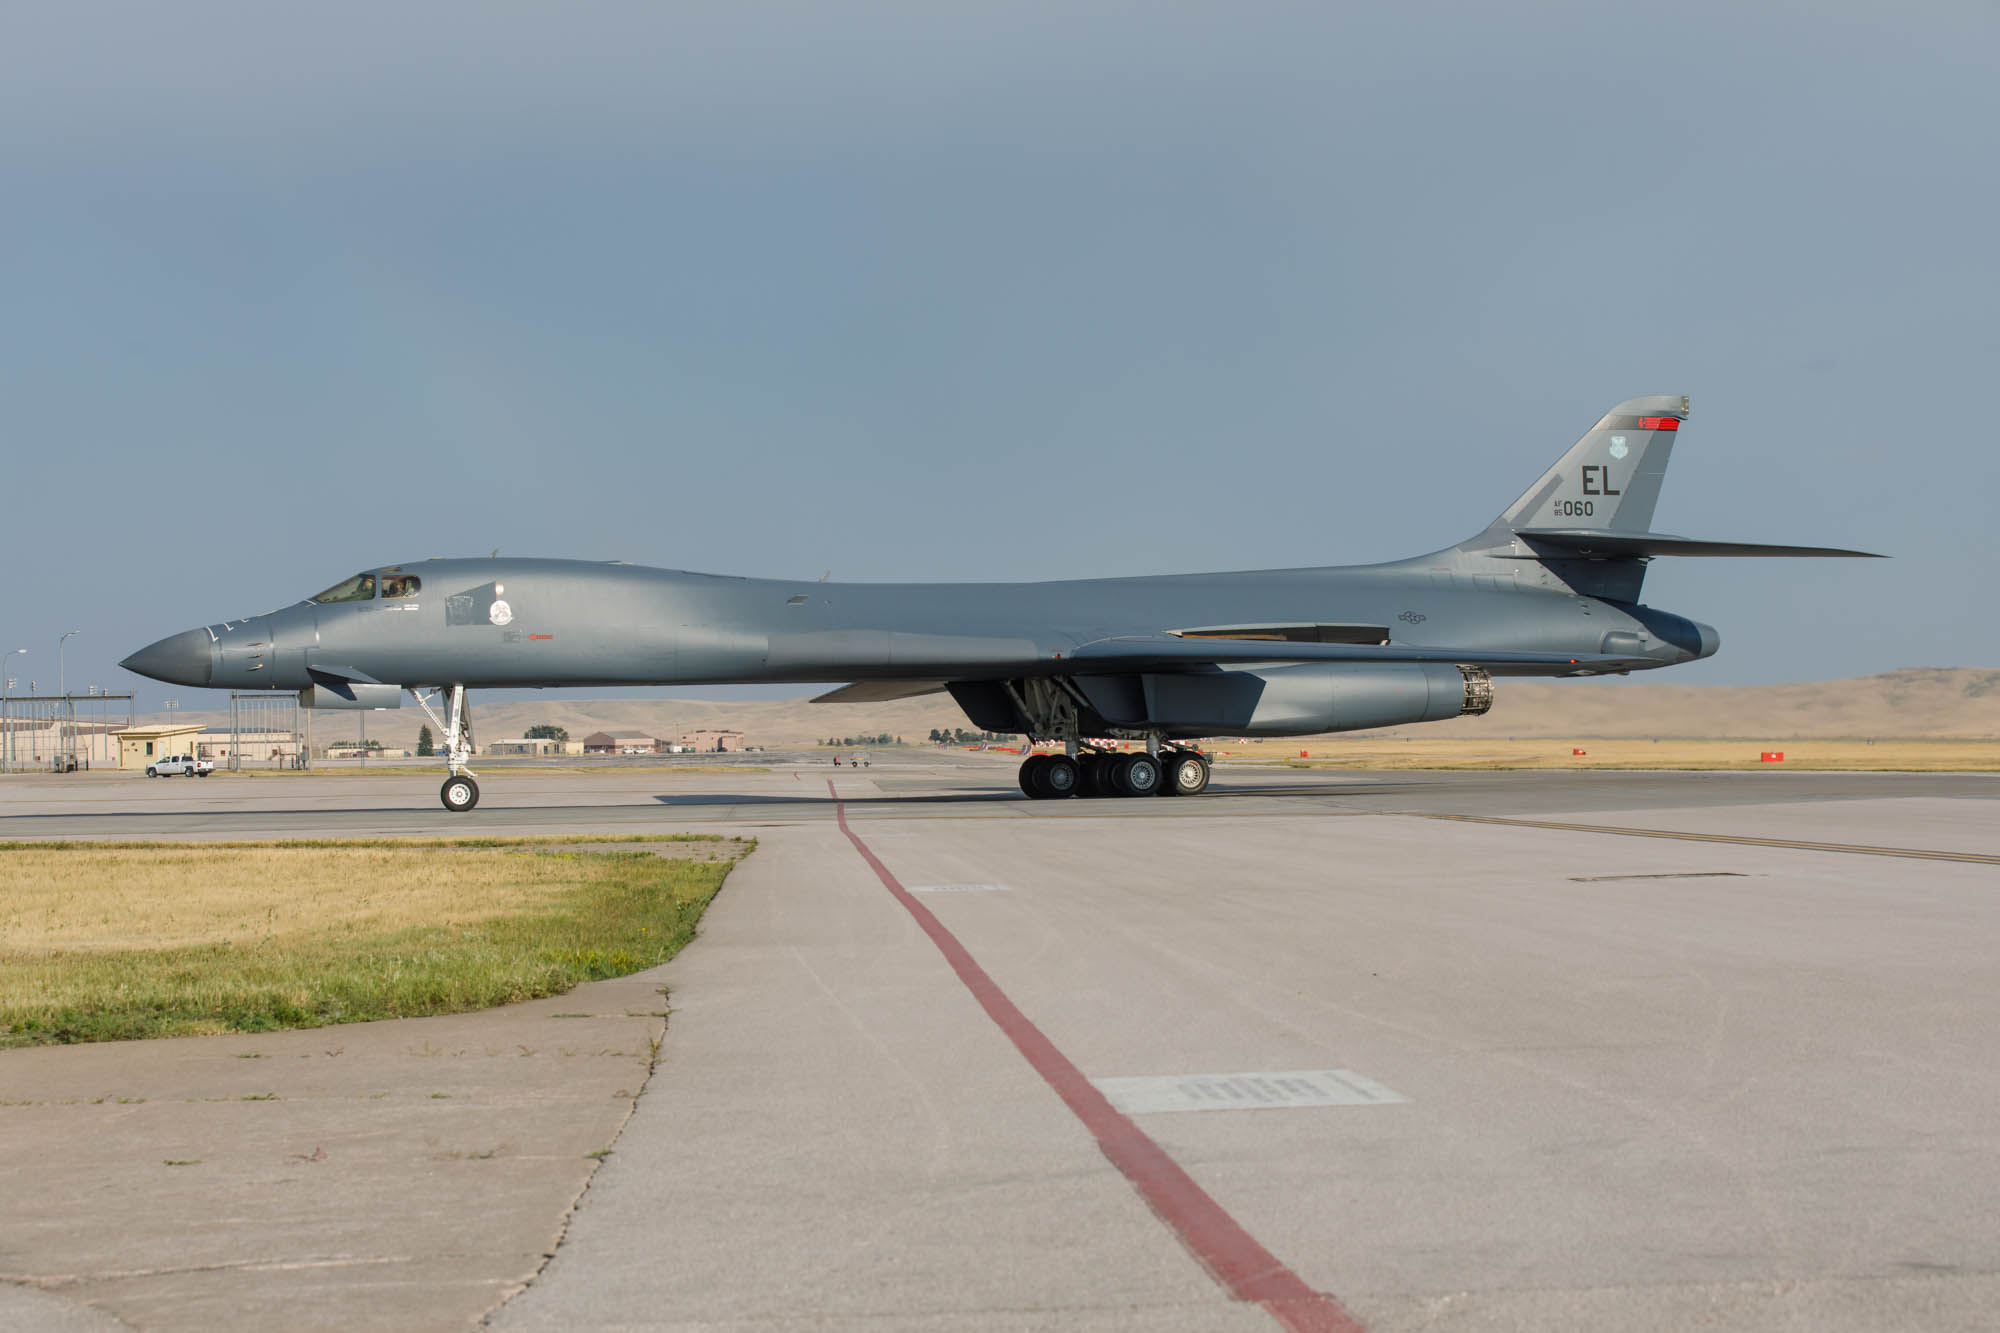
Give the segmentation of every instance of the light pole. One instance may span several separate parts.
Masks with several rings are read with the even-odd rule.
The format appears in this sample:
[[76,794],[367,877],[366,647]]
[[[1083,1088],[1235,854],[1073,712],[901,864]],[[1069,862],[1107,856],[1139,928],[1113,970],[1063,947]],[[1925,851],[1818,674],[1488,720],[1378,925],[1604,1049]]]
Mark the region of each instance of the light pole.
[[67,638],[81,633],[80,629],[73,629],[59,636],[59,690],[66,699],[66,677],[64,657],[64,652]]
[[[6,728],[4,755],[4,763],[0,763],[0,771],[11,771],[15,756],[14,725],[5,703],[10,697],[13,678],[8,673],[11,663],[0,662],[0,718]],[[23,647],[5,652],[4,656],[24,655],[29,651]]]
[[74,739],[73,710],[69,703],[66,688],[66,677],[64,653],[67,638],[80,633],[80,629],[73,629],[59,636],[59,692],[62,697],[62,714],[58,742],[60,747],[59,764],[67,760],[73,761]]

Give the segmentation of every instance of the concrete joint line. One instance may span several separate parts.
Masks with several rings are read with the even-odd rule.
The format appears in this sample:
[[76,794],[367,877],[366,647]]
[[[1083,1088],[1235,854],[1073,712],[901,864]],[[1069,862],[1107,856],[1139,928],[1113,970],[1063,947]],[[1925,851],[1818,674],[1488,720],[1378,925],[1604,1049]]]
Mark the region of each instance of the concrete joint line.
[[1676,840],[1794,850],[1992,865],[2000,865],[2000,854],[1841,844],[1735,835],[1608,826],[1473,815],[1410,811],[1398,812],[1413,818],[1548,830]]
[[384,1266],[433,1260],[476,1259],[485,1255],[468,1253],[420,1256],[402,1255],[357,1255],[296,1259],[271,1258],[85,1273],[57,1274],[0,1273],[0,1281],[55,1293],[80,1284],[206,1273],[241,1272],[284,1272]]

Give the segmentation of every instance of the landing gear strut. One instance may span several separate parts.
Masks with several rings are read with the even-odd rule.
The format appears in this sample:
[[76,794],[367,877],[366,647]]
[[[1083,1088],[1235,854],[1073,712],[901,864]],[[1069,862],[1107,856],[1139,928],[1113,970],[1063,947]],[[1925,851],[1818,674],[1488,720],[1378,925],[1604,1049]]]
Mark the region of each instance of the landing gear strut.
[[412,697],[440,731],[448,775],[440,790],[441,803],[449,811],[460,814],[475,807],[479,798],[478,785],[467,765],[473,750],[471,727],[465,687],[453,684],[446,693],[447,721],[440,721],[430,704],[439,692],[411,690]]
[[1008,693],[1030,727],[1031,740],[1059,739],[1064,744],[1064,752],[1029,755],[1018,772],[1021,789],[1030,799],[1058,799],[1074,796],[1196,795],[1206,790],[1209,782],[1210,762],[1198,750],[1165,741],[1158,733],[1119,733],[1146,740],[1147,749],[1138,753],[1099,749],[1081,739],[1080,698],[1072,682],[1061,678],[1037,678],[1007,683]]

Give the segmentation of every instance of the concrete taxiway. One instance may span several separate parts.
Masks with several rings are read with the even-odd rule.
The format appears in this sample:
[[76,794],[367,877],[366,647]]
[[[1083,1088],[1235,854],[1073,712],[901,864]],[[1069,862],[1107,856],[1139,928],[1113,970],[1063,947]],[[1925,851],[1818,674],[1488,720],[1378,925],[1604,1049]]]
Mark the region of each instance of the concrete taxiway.
[[[2000,1014],[2000,779],[1974,775],[1230,772],[1199,800],[1027,802],[1007,790],[1012,771],[984,759],[885,754],[861,773],[778,759],[763,773],[494,774],[469,818],[434,808],[434,779],[285,778],[71,787],[0,785],[0,837],[218,837],[699,829],[759,837],[680,959],[624,984],[672,988],[661,1060],[544,1268],[520,1237],[556,1234],[587,1172],[538,1185],[452,1157],[425,1167],[423,1226],[449,1273],[502,1276],[455,1307],[399,1300],[363,1266],[314,1262],[355,1247],[353,1216],[404,1227],[413,1204],[352,1180],[353,1211],[331,1192],[278,1230],[223,1227],[200,1253],[200,1299],[177,1299],[171,1250],[121,1256],[116,1222],[64,1269],[61,1218],[111,1189],[133,1218],[206,1216],[187,1175],[137,1169],[155,1153],[136,1112],[93,1130],[133,1164],[113,1178],[90,1174],[79,1119],[0,1106],[10,1198],[29,1185],[43,1204],[0,1224],[0,1277],[142,1327],[232,1326],[229,1270],[348,1325],[463,1327],[530,1278],[490,1319],[497,1328],[1129,1329],[1986,1328],[2000,1302],[2000,1069],[1989,1040]],[[133,1047],[0,1053],[8,1101],[41,1077],[30,1061],[132,1062]],[[304,1140],[276,1132],[307,1095],[254,1107],[272,1117],[243,1149],[271,1156]],[[548,1120],[521,1115],[513,1152],[576,1160]],[[418,1086],[384,1059],[341,1077],[415,1101]],[[496,1050],[517,1010],[463,1016]],[[464,1101],[507,1124],[505,1087],[480,1085]],[[139,1059],[170,1062],[200,1043],[154,1043]],[[255,1040],[335,1042],[355,1028]],[[1354,1094],[1284,1105],[1302,1088]]]

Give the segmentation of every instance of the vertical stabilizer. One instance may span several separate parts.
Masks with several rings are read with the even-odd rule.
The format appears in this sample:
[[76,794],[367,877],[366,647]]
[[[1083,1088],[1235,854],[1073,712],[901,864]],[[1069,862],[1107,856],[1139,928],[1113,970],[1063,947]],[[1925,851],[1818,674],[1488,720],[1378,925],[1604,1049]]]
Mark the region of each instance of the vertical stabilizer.
[[1684,396],[1648,396],[1626,400],[1604,415],[1544,476],[1497,520],[1495,527],[1513,530],[1524,528],[1648,532],[1676,434],[1688,415],[1690,401]]

